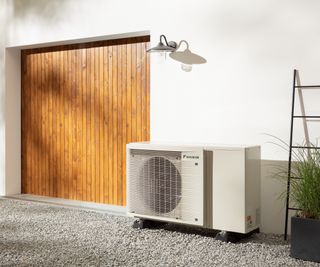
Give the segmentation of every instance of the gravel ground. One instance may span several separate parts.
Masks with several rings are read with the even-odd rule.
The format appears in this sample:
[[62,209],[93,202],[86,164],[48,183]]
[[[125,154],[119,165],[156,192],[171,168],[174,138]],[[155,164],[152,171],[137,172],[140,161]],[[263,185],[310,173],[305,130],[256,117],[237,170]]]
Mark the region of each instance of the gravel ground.
[[156,229],[137,230],[131,227],[133,220],[129,218],[76,209],[19,200],[7,199],[0,199],[0,266],[83,266],[219,266],[320,266],[319,264],[297,260],[289,257],[289,244],[284,242],[281,236],[274,235],[258,234],[237,244],[225,243],[216,240],[203,230],[193,231],[188,228],[169,225]]

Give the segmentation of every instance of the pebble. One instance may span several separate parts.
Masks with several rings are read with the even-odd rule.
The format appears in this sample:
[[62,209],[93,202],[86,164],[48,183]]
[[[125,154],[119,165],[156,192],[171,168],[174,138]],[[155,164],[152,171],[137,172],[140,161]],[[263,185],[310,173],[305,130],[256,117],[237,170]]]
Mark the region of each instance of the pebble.
[[110,215],[91,211],[54,206],[46,204],[19,200],[0,198],[0,265],[17,266],[84,266],[206,266],[320,266],[320,264],[293,259],[289,255],[290,244],[285,242],[282,235],[257,234],[236,244],[222,242],[215,240],[213,236],[205,235],[203,230],[194,231],[191,227],[184,228],[181,232],[181,226],[169,225],[156,229],[146,229],[140,230],[132,228],[133,218]]

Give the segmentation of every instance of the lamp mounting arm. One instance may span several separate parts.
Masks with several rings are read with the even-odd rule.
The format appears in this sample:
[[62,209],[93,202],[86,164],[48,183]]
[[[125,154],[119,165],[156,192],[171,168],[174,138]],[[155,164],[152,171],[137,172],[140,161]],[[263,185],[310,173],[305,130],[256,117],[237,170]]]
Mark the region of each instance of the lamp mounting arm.
[[189,50],[189,43],[185,40],[181,40],[178,45],[176,50],[178,50],[181,46],[184,42],[185,43],[187,47],[186,49]]
[[166,45],[169,46],[166,38],[165,35],[161,34],[163,35],[160,35],[160,42],[162,42],[162,38],[164,38],[165,42]]
[[169,41],[168,43],[166,36],[165,38],[165,35],[161,34],[163,35],[160,35],[160,43],[162,43],[162,38],[164,39],[166,46],[173,47],[171,48],[175,48],[177,47],[177,43],[173,41]]

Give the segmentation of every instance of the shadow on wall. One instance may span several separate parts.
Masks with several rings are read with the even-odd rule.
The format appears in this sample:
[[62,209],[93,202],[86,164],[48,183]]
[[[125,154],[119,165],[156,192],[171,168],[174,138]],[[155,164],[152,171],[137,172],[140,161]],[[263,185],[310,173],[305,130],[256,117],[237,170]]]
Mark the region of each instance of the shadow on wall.
[[0,42],[0,108],[0,128],[4,123],[4,85],[5,87],[4,78],[4,59],[5,47],[7,32],[6,28],[7,24],[7,1],[3,1],[2,3],[1,1],[0,16],[0,37],[1,35]]
[[[0,19],[0,84],[0,105],[1,109],[4,109],[4,104],[5,82],[4,76],[5,74],[5,66],[4,57],[5,49],[8,39],[8,31],[10,30],[10,26],[14,24],[16,20],[20,20],[24,19],[28,16],[33,16],[42,19],[44,23],[50,23],[56,20],[58,16],[63,13],[59,11],[64,4],[69,1],[36,0],[1,0]],[[0,125],[4,125],[4,110],[0,110]]]
[[27,16],[32,15],[39,17],[43,17],[46,21],[46,22],[50,22],[50,20],[56,19],[57,14],[58,15],[62,13],[58,12],[61,8],[67,1],[62,1],[42,0],[12,0],[11,2],[10,0],[12,11],[12,15],[14,19],[23,19]]
[[286,179],[282,179],[276,176],[280,172],[287,172],[288,162],[286,161],[266,160],[262,160],[261,163],[261,231],[265,233],[273,233],[282,234],[284,233],[285,211],[285,197],[281,197],[282,193],[286,192]]
[[[26,85],[28,80],[32,80],[33,95],[27,95],[25,91],[22,91],[23,96],[28,102],[35,103],[36,108],[31,108],[32,104],[24,106],[24,116],[22,120],[22,131],[30,143],[29,147],[23,143],[22,150],[26,155],[32,154],[38,163],[36,168],[29,166],[26,160],[22,162],[22,169],[26,174],[27,178],[22,180],[22,192],[53,197],[74,198],[71,193],[76,191],[77,184],[73,182],[79,180],[80,175],[84,175],[74,165],[80,163],[80,155],[72,153],[72,146],[75,146],[76,135],[82,141],[82,133],[76,127],[68,128],[71,125],[78,125],[77,120],[75,116],[76,104],[79,105],[80,94],[83,93],[83,115],[87,118],[92,118],[91,113],[92,112],[95,122],[98,121],[99,126],[102,119],[101,113],[97,114],[90,108],[90,101],[93,101],[91,96],[86,93],[80,92],[81,86],[76,79],[74,73],[80,73],[79,68],[85,71],[87,77],[87,55],[83,58],[80,50],[71,50],[68,56],[72,63],[67,66],[65,64],[62,72],[59,63],[63,60],[67,60],[67,52],[45,52],[45,48],[43,51],[29,54],[25,57],[25,61],[29,61],[31,71],[29,72],[29,76],[23,74],[22,79]],[[56,100],[55,105],[60,107],[60,115],[53,114],[50,122],[49,115],[52,111],[52,107],[48,107],[53,98]],[[51,139],[58,140],[60,135],[64,135],[63,144],[60,145],[67,145],[58,152],[57,146],[53,146]],[[87,135],[87,147],[96,147],[96,140]],[[86,181],[86,185],[93,193],[94,189],[90,181]],[[85,201],[94,201],[98,202],[97,199],[91,199],[91,194]],[[58,167],[60,161],[63,167],[68,165],[68,168],[62,168]],[[33,181],[43,180],[39,185]],[[27,125],[32,125],[32,130],[27,129]],[[101,103],[94,102],[96,106],[100,107]],[[68,78],[71,76],[75,77],[72,81]],[[43,131],[43,127],[48,128],[48,131]],[[66,188],[66,190],[61,190],[60,186]],[[56,61],[53,61],[53,53],[55,56]],[[67,127],[68,132],[62,127]],[[78,99],[77,104],[74,99]],[[51,128],[48,123],[52,123]],[[87,153],[91,155],[91,150]]]

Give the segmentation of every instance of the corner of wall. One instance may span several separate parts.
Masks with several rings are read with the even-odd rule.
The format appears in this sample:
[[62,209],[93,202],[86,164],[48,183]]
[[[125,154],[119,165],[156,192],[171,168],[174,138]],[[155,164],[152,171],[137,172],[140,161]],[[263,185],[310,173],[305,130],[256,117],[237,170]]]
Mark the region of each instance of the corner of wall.
[[5,161],[3,170],[0,184],[5,188],[0,188],[0,193],[3,195],[21,194],[21,66],[20,49],[13,49],[5,48],[5,94],[4,101],[5,99],[4,124],[5,128],[4,133]]

